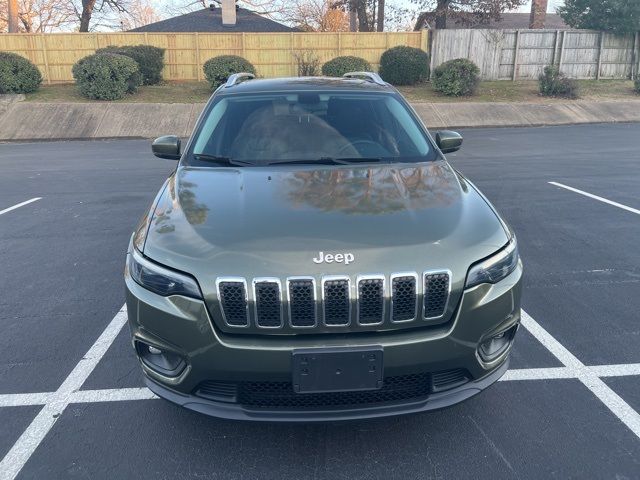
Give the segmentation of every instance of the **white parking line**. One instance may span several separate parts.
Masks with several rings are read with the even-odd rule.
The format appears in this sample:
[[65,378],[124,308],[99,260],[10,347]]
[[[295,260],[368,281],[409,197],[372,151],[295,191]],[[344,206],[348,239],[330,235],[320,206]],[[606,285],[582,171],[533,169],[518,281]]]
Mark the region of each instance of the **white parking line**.
[[[67,404],[84,403],[94,403],[158,399],[158,397],[145,387],[126,388],[87,390],[76,391],[67,396]],[[578,379],[581,371],[567,367],[548,367],[546,368],[518,369],[508,370],[500,380],[501,382],[514,381],[525,381],[567,379]],[[43,405],[60,400],[60,395],[56,392],[45,392],[41,393],[19,394],[0,394],[0,408],[5,407],[28,406]],[[584,367],[600,377],[611,377],[640,376],[640,364],[620,364],[618,365],[601,365]]]
[[0,463],[0,480],[13,480],[18,474],[68,405],[70,398],[83,384],[105,354],[127,321],[126,305],[121,308],[97,340],[80,361],[55,393],[54,400],[46,404]]
[[636,411],[598,377],[591,369],[587,367],[523,310],[521,317],[522,325],[561,362],[570,369],[576,372],[576,377],[624,423],[636,436],[640,438],[640,414]]
[[[98,339],[56,392],[0,395],[0,407],[8,407],[44,405],[43,408],[0,463],[0,480],[14,480],[31,456],[69,404],[78,403],[94,403],[158,399],[148,388],[103,389],[97,390],[79,390],[105,354],[125,324],[127,318],[125,305],[116,315]],[[629,364],[586,366],[581,362],[523,310],[521,318],[523,326],[559,360],[566,366],[559,367],[508,370],[500,381],[527,381],[563,379],[578,379],[600,400],[634,433],[640,438],[640,415],[602,381],[599,377],[634,376],[640,375],[640,364]]]
[[612,201],[607,199],[572,187],[556,182],[548,182],[549,184],[568,190],[599,201],[622,209],[636,214],[640,215],[640,210]]
[[29,200],[20,203],[2,210],[0,210],[0,215],[2,215],[9,212],[17,209],[21,207],[37,201],[42,199],[41,198],[43,197],[36,197]]

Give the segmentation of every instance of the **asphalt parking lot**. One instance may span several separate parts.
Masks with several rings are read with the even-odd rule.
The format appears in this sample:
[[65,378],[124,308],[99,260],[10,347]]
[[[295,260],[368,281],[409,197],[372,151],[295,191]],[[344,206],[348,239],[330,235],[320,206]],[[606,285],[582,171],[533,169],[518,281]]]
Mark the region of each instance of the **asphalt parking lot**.
[[302,425],[243,423],[207,418],[153,398],[143,386],[125,323],[122,271],[129,234],[175,164],[152,157],[148,141],[107,141],[0,145],[0,426],[0,479],[89,479],[271,478],[275,479],[550,478],[640,479],[640,125],[621,124],[524,129],[466,130],[463,150],[448,159],[479,186],[516,230],[525,267],[524,322],[513,351],[511,369],[501,382],[466,403],[438,412],[361,422]]

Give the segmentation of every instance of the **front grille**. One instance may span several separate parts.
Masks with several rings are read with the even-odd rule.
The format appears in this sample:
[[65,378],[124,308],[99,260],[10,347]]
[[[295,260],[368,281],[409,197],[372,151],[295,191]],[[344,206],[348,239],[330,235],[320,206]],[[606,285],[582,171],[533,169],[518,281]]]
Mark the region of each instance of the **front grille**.
[[312,409],[316,408],[361,406],[425,398],[429,395],[431,388],[429,374],[416,374],[391,377],[385,379],[383,387],[379,390],[367,391],[337,392],[302,394],[295,393],[290,382],[249,382],[241,383],[239,387],[238,403],[250,407],[261,408]]
[[313,277],[289,277],[284,281],[275,277],[261,277],[250,279],[239,277],[221,277],[216,280],[219,314],[215,322],[225,330],[245,328],[244,333],[255,334],[255,329],[273,329],[272,334],[317,333],[335,333],[349,331],[371,331],[407,328],[432,325],[446,321],[452,279],[449,271],[428,271],[420,274],[414,272],[394,274],[387,276],[381,274],[349,276],[324,276],[317,280]]
[[328,279],[323,282],[323,292],[324,322],[326,326],[347,326],[350,322],[350,289],[349,280],[345,278],[341,279]]
[[316,325],[316,311],[315,282],[311,279],[290,279],[288,283],[290,323],[294,327],[312,327]]
[[226,323],[231,326],[238,327],[248,326],[248,305],[246,287],[246,282],[233,280],[229,281],[222,280],[218,282],[218,291],[223,317]]
[[282,302],[280,296],[280,286],[279,282],[266,280],[265,281],[255,280],[254,283],[255,307],[256,311],[256,321],[259,327],[268,328],[277,328],[282,326]]
[[392,322],[405,322],[414,320],[417,316],[417,294],[416,290],[417,284],[417,280],[415,276],[405,275],[392,278]]
[[382,323],[384,319],[384,278],[366,278],[358,280],[358,323],[361,325],[372,325]]
[[386,377],[380,390],[315,393],[295,393],[291,382],[273,382],[269,381],[233,383],[229,382],[209,381],[202,382],[194,391],[195,395],[209,400],[239,404],[246,407],[260,409],[306,409],[353,408],[371,406],[387,403],[417,401],[427,399],[430,394],[448,390],[463,385],[472,379],[465,369],[455,369],[434,373],[421,373]]
[[445,272],[438,272],[436,273],[429,273],[424,275],[424,318],[429,319],[438,318],[444,315],[447,306],[449,295],[450,275]]

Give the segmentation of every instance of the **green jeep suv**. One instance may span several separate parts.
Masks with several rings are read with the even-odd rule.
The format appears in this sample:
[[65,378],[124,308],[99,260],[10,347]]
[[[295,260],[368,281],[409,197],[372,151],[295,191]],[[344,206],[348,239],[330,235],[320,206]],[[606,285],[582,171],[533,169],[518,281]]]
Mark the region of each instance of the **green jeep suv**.
[[341,78],[303,78],[256,80],[250,74],[234,74],[210,99],[183,149],[179,137],[165,136],[154,141],[153,151],[157,157],[180,160],[132,237],[127,256],[125,279],[131,337],[149,388],[159,396],[190,409],[220,417],[255,420],[300,421],[353,419],[425,411],[449,406],[473,396],[499,379],[507,369],[510,349],[519,324],[522,269],[514,234],[476,187],[450,165],[443,154],[460,149],[462,136],[445,130],[432,137],[403,97],[376,74],[358,71]]

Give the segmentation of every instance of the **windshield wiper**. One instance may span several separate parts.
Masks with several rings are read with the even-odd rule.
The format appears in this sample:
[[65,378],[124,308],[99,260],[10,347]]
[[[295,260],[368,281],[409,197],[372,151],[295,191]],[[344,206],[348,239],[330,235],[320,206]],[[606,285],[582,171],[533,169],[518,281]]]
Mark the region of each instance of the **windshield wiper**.
[[337,164],[343,164],[364,163],[378,163],[384,160],[380,157],[343,157],[339,158],[330,158]]
[[218,163],[222,165],[241,166],[255,166],[255,164],[248,162],[233,159],[229,157],[220,156],[205,154],[194,154],[193,157],[198,160]]
[[313,165],[346,165],[356,163],[377,163],[382,161],[382,158],[376,157],[346,157],[342,158],[322,157],[314,160],[297,160],[283,161],[269,162],[268,165],[306,164]]

